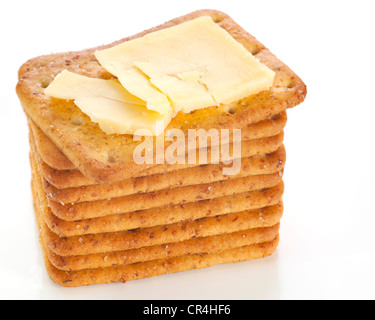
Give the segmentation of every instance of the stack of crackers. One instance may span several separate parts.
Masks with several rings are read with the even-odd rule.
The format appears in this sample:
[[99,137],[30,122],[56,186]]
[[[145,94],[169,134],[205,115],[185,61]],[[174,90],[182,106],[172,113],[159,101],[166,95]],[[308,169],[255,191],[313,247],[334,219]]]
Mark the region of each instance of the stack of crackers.
[[95,49],[45,56],[28,61],[20,70],[17,91],[27,116],[30,132],[32,187],[36,217],[47,270],[52,280],[63,286],[78,286],[114,282],[121,282],[206,267],[218,264],[262,258],[270,255],[276,250],[279,240],[279,225],[283,212],[283,172],[286,159],[283,131],[287,121],[286,110],[301,103],[306,96],[306,87],[299,78],[260,43],[240,27],[230,18],[220,11],[198,11],[132,37],[124,39],[107,47],[202,16],[209,16],[229,33],[264,64],[276,72],[275,82],[270,90],[239,101],[225,108],[209,108],[177,116],[169,126],[185,131],[196,128],[241,129],[241,170],[235,175],[222,174],[226,164],[152,164],[136,165],[132,159],[134,148],[140,143],[127,136],[107,135],[71,102],[47,97],[43,92],[56,75],[65,69],[88,76],[109,79],[113,77],[100,66],[94,56]]

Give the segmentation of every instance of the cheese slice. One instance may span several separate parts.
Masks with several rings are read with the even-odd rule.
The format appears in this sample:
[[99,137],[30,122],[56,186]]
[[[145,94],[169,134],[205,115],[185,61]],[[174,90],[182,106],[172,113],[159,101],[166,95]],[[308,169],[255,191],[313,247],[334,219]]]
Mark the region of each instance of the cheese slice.
[[83,112],[89,116],[92,121],[98,123],[101,129],[108,134],[127,134],[145,136],[158,136],[163,133],[165,129],[170,122],[172,118],[171,114],[167,115],[162,115],[156,112],[148,110],[145,106],[142,106],[109,99],[104,97],[88,97],[83,96],[76,99],[75,103]]
[[168,98],[157,89],[153,85],[147,78],[139,69],[135,68],[130,68],[122,73],[122,76],[126,78],[131,80],[126,88],[133,94],[138,97],[145,101],[145,104],[148,109],[163,114],[167,114],[171,113],[172,108]]
[[112,80],[106,80],[87,77],[64,70],[54,80],[44,91],[46,95],[61,99],[74,100],[75,104],[80,108],[82,112],[89,116],[92,121],[98,123],[101,129],[108,134],[126,134],[150,136],[157,136],[161,134],[172,119],[172,112],[162,114],[148,109],[145,102],[129,93],[118,81]]
[[[105,52],[96,52],[95,55],[104,68],[117,77],[121,83],[129,92],[143,100],[145,102],[148,109],[164,114],[170,113],[172,108],[167,96],[160,92],[150,81],[146,75],[141,72],[133,63],[126,63],[123,51],[116,53],[116,46],[113,54],[118,57],[118,60],[110,58],[107,61],[107,57],[102,58],[103,54],[105,57]],[[125,64],[128,67],[124,67]]]
[[225,30],[214,23],[211,17],[203,17],[152,33],[140,38],[125,42],[111,48],[95,52],[95,56],[104,68],[118,78],[118,80],[107,80],[91,78],[75,74],[65,70],[58,76],[45,91],[45,94],[57,98],[74,100],[76,105],[94,121],[98,123],[101,129],[108,134],[138,134],[139,130],[143,129],[142,135],[159,135],[167,126],[175,115],[181,111],[187,113],[198,109],[232,103],[236,101],[268,89],[273,85],[275,73],[260,62],[253,56]]
[[173,109],[177,112],[182,110],[185,112],[189,112],[203,106],[207,107],[217,105],[216,101],[208,91],[204,84],[200,83],[200,80],[204,72],[191,69],[187,71],[183,71],[183,69],[175,69],[174,73],[169,74],[167,73],[163,74],[160,70],[156,70],[165,63],[165,61],[157,61],[153,63],[145,62],[138,62],[134,64],[147,75],[152,74],[159,74],[157,76],[150,78],[150,82],[156,87],[158,88],[167,95],[172,104]]
[[60,74],[56,76],[53,82],[45,89],[44,93],[49,96],[62,99],[71,100],[84,96],[91,96],[104,97],[133,104],[145,105],[145,102],[130,93],[116,80],[107,80],[88,77],[73,73],[67,70],[63,70]]
[[[273,85],[275,73],[261,63],[225,30],[213,22],[212,17],[201,17],[179,25],[152,33],[140,38],[126,42],[111,48],[96,52],[95,55],[103,67],[116,76],[125,88],[149,104],[149,101],[157,101],[156,96],[163,94],[169,101],[175,112],[182,110],[186,112],[215,105],[228,104],[268,89]],[[157,107],[151,103],[153,109],[163,113],[165,105]],[[144,76],[145,82],[141,85],[140,76]],[[134,72],[135,67],[139,69],[139,73]],[[150,88],[156,89],[151,93]]]

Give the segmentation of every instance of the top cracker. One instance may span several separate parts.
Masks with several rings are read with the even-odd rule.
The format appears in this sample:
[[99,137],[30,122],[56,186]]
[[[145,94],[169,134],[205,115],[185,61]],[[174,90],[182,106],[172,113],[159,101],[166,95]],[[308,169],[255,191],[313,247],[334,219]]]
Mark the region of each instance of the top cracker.
[[[203,16],[210,16],[217,24],[228,32],[250,52],[265,65],[274,71],[276,75],[273,87],[269,90],[238,101],[230,105],[197,110],[189,114],[179,113],[172,121],[166,129],[177,128],[185,132],[189,129],[240,129],[276,115],[303,102],[307,92],[305,84],[294,72],[278,59],[263,45],[239,26],[227,15],[218,11],[201,10],[170,21],[162,25],[143,32],[132,37],[126,38],[109,45],[80,51],[48,55],[32,59],[24,64],[19,71],[19,81],[17,85],[17,94],[26,113],[36,124],[57,146],[83,174],[99,183],[109,183],[135,177],[141,172],[147,169],[151,165],[136,165],[133,160],[133,151],[140,142],[134,141],[132,135],[107,135],[81,111],[73,102],[49,97],[44,94],[44,90],[62,70],[66,69],[73,72],[87,76],[108,79],[114,78],[98,62],[94,55],[95,51],[111,47],[120,43],[144,36],[149,33],[166,28]],[[166,142],[165,148],[169,147]]]

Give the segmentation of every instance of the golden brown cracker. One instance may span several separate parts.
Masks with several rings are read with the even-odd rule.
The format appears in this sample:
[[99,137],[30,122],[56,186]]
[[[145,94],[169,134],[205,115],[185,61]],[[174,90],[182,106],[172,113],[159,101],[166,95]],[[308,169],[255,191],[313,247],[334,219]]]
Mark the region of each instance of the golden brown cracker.
[[278,235],[273,241],[221,251],[216,253],[198,254],[187,255],[173,258],[156,260],[121,266],[83,270],[79,271],[65,271],[59,270],[52,265],[48,258],[43,242],[41,241],[42,248],[44,252],[45,265],[51,280],[60,285],[66,287],[76,287],[107,283],[120,282],[124,283],[128,281],[159,276],[166,274],[210,267],[219,264],[239,262],[263,258],[271,255],[276,251],[279,241]]
[[[30,128],[33,134],[38,153],[39,153],[41,158],[50,168],[58,170],[74,170],[76,169],[72,162],[66,157],[48,137],[44,134],[42,130],[37,127],[33,121],[29,119]],[[241,130],[241,139],[244,141],[271,137],[282,132],[285,127],[287,120],[286,111],[276,116],[248,126]],[[232,143],[233,137],[231,134],[229,143]]]
[[136,179],[129,179],[121,182],[110,184],[103,184],[64,189],[58,189],[43,178],[44,182],[44,189],[47,195],[54,201],[62,203],[76,203],[117,198],[133,194],[141,194],[179,187],[204,184],[241,178],[256,175],[266,175],[283,171],[286,159],[286,155],[284,145],[274,153],[241,159],[241,168],[239,174],[235,175],[223,175],[223,165],[210,165],[200,166],[189,169],[178,170],[164,174],[160,174]]
[[257,219],[254,220],[255,212],[246,212],[221,216],[198,219],[199,220],[181,222],[176,224],[112,233],[96,234],[72,237],[66,238],[57,236],[45,225],[42,229],[43,237],[48,248],[57,255],[64,256],[87,255],[120,251],[165,244],[203,237],[231,233],[250,229],[270,227],[278,223],[282,216],[282,212],[277,215],[271,214],[272,210],[264,209],[262,215],[258,210],[257,215]]
[[207,253],[213,253],[225,250],[272,241],[277,237],[279,229],[279,224],[271,227],[246,230],[214,236],[205,237],[142,248],[108,253],[90,255],[62,257],[47,249],[48,258],[55,268],[66,271],[76,271],[88,269],[103,268],[126,265],[142,262],[176,257],[187,255]]
[[[50,277],[54,282],[67,287],[73,287],[112,282],[122,282],[165,274],[207,267],[221,263],[237,262],[242,261],[261,258],[271,255],[277,248],[279,240],[279,235],[273,241],[219,251],[215,253],[195,254],[186,255],[165,259],[161,259],[144,262],[92,269],[87,269],[79,271],[63,271],[56,268],[50,261],[48,257],[52,254],[49,249],[45,247],[42,235],[42,228],[38,219],[37,220],[40,232],[40,241],[44,256],[46,269]],[[39,205],[38,200],[34,189],[34,204],[35,212],[38,216]]]
[[52,200],[48,196],[48,204],[53,214],[61,219],[70,221],[75,220],[88,219],[123,213],[132,212],[168,206],[183,204],[205,200],[213,199],[225,196],[244,193],[252,191],[268,189],[276,186],[282,183],[282,175],[278,173],[267,175],[253,176],[201,185],[197,185],[164,190],[148,193],[131,195],[112,199],[86,202],[74,204],[62,204]]
[[[134,150],[139,144],[129,135],[107,135],[94,123],[75,106],[73,102],[50,98],[44,95],[44,89],[58,73],[65,69],[92,77],[105,78],[113,77],[99,65],[93,54],[96,49],[91,49],[83,52],[69,53],[70,59],[60,59],[22,75],[17,86],[17,92],[25,112],[36,124],[72,162],[86,176],[100,183],[106,183],[124,180],[144,171],[144,167],[136,165],[132,160]],[[218,24],[231,34],[263,63],[276,72],[275,82],[271,89],[226,106],[205,108],[189,114],[180,113],[172,121],[167,129],[180,129],[187,134],[187,129],[241,129],[276,115],[302,102],[306,94],[306,87],[296,74],[292,71],[252,36],[245,31],[226,15],[216,11],[205,10],[196,12],[173,20],[157,28],[151,29],[143,34],[181,23],[202,16],[209,15],[216,19],[220,17]],[[50,62],[54,60],[57,56],[51,55]],[[130,38],[121,40],[126,42]],[[167,142],[165,149],[169,146]]]
[[77,170],[73,164],[56,146],[33,122],[32,120],[28,118],[29,129],[30,129],[36,149],[43,160],[46,164],[55,170]]
[[38,204],[36,214],[42,223],[40,223],[41,231],[46,247],[56,254],[63,256],[85,255],[133,249],[157,245],[203,237],[246,230],[248,229],[261,228],[273,226],[279,222],[282,216],[282,210],[277,210],[277,208],[269,207],[256,211],[242,212],[212,217],[208,217],[195,220],[189,220],[177,223],[160,226],[110,233],[92,234],[80,236],[66,237],[59,236],[50,230],[44,222],[44,218],[43,213],[46,209],[43,203],[43,195],[37,193],[37,187],[34,192],[37,199],[33,201]]
[[[59,189],[74,188],[82,187],[92,185],[96,185],[97,183],[86,177],[78,170],[73,170],[61,171],[52,168],[42,161],[40,161],[42,173],[48,183]],[[284,134],[283,132],[275,136],[267,138],[247,141],[243,142],[241,148],[241,153],[243,158],[248,158],[256,156],[269,154],[275,152],[283,145]],[[138,178],[140,178],[158,174],[166,174],[166,173],[195,168],[199,166],[198,160],[196,164],[184,164],[186,165],[179,164],[173,165],[167,164],[154,166],[148,169],[143,173],[138,173]],[[229,165],[222,165],[222,168],[233,166],[233,164]],[[208,156],[210,156],[209,149],[208,152]]]
[[35,160],[31,157],[34,184],[39,197],[40,207],[43,217],[50,230],[62,237],[67,237],[91,234],[114,232],[172,224],[189,220],[190,221],[200,219],[206,217],[211,217],[233,213],[249,211],[249,219],[259,222],[265,217],[279,216],[283,213],[283,208],[281,200],[284,189],[283,184],[279,185],[275,188],[223,197],[199,202],[183,204],[128,213],[112,215],[98,218],[74,221],[67,221],[60,219],[54,215],[48,205],[46,197],[43,191],[40,175],[38,174]]

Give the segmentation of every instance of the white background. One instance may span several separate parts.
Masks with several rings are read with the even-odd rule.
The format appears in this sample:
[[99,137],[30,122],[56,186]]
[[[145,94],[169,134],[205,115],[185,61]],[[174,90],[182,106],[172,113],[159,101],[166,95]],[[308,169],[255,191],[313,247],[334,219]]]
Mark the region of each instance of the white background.
[[[375,66],[373,1],[291,1],[217,1],[142,1],[33,1],[1,1],[0,98],[1,179],[0,268],[0,299],[274,299],[375,299],[375,173],[374,130],[375,118],[374,78]],[[28,59],[39,55],[81,49],[111,42],[196,10],[206,8],[223,10],[262,42],[304,80],[308,87],[308,96],[303,104],[290,111],[285,142],[288,153],[286,173],[285,213],[282,222],[280,247],[275,255],[263,260],[218,266],[206,269],[119,284],[113,284],[71,289],[59,287],[50,281],[44,268],[31,204],[28,135],[26,122],[15,92],[18,68]]]

